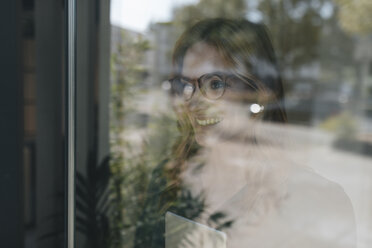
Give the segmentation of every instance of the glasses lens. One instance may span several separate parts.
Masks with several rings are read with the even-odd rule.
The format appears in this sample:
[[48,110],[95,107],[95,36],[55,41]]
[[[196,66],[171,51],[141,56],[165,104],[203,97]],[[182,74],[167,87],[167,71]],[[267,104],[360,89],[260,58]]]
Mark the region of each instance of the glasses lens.
[[183,94],[184,98],[187,100],[191,99],[192,96],[194,91],[194,86],[192,84],[188,83],[187,84],[186,83],[184,87]]
[[207,98],[212,99],[217,99],[221,97],[224,93],[226,85],[226,84],[220,76],[216,75],[207,75],[201,79],[201,91],[205,94]]
[[189,100],[192,96],[193,93],[195,89],[194,85],[190,83],[185,79],[184,79],[181,77],[177,77],[171,80],[170,79],[172,89],[172,93],[178,96],[183,97],[187,100]]

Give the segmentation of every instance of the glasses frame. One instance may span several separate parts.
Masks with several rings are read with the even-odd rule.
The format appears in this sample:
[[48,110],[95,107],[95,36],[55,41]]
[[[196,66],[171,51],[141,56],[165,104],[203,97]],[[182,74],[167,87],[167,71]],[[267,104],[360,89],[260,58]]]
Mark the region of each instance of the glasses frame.
[[[196,85],[197,85],[202,95],[206,98],[212,100],[218,100],[224,95],[227,88],[232,88],[232,86],[226,81],[230,78],[237,78],[244,82],[245,85],[250,87],[253,91],[257,92],[264,89],[260,87],[259,79],[258,81],[254,76],[248,77],[238,73],[213,72],[211,73],[207,73],[203,75],[196,79],[191,79],[187,77],[180,75],[174,77],[168,80],[171,85],[171,89],[176,88],[173,86],[176,80],[182,80],[187,82],[183,88],[183,92],[182,95],[186,101],[192,100],[191,99],[194,94],[196,90]],[[217,75],[224,83],[224,89],[221,95],[215,98],[208,97],[208,95],[204,88],[202,79],[208,76],[212,77]],[[188,86],[192,87],[192,91],[189,97],[185,97],[184,91],[187,85]],[[174,91],[175,94],[181,95]]]
[[[196,84],[199,89],[202,95],[206,98],[210,100],[217,100],[221,98],[224,94],[226,90],[226,88],[229,88],[229,84],[225,81],[230,77],[236,76],[232,74],[227,74],[215,72],[216,73],[209,73],[201,75],[199,78],[195,79],[191,79],[187,77],[180,75],[168,80],[171,84],[172,87],[176,80],[180,80],[182,83],[182,80],[187,82],[183,88],[183,92],[187,86],[188,86],[192,87],[192,91],[189,97],[185,97],[184,93],[184,91],[182,95],[184,96],[186,101],[190,101],[193,96],[196,90]],[[212,77],[216,76],[219,77],[224,84],[223,93],[222,91],[221,95],[215,98],[208,96],[208,95],[204,87],[203,88],[204,83],[203,78],[209,77],[208,76]],[[197,85],[196,83],[192,82],[197,82]]]

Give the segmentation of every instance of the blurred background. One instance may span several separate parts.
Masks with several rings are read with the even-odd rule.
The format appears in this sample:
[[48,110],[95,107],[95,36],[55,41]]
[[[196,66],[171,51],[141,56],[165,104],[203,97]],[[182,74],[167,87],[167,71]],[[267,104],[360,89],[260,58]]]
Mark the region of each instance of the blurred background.
[[[166,95],[167,85],[163,83],[172,73],[171,56],[175,41],[185,29],[200,20],[213,17],[244,18],[253,22],[266,24],[270,34],[278,60],[285,87],[285,104],[289,124],[286,128],[286,136],[289,147],[281,152],[296,163],[310,167],[323,177],[337,183],[343,188],[353,205],[357,225],[358,247],[368,247],[371,242],[371,193],[372,115],[371,109],[372,89],[372,20],[369,13],[372,7],[371,1],[325,0],[255,0],[249,1],[239,0],[227,1],[211,0],[189,1],[138,1],[130,3],[125,1],[112,0],[111,8],[111,106],[121,106],[111,108],[111,151],[127,153],[122,144],[118,145],[118,137],[132,145],[137,143],[146,156],[152,153],[159,154],[158,150],[153,151],[155,142],[157,149],[164,147],[174,139],[170,133],[161,134],[166,124],[172,123],[172,119],[169,100]],[[121,169],[125,170],[126,162],[122,161]],[[151,161],[156,164],[156,157],[151,157]],[[159,152],[165,155],[169,149]],[[170,126],[167,130],[176,130]],[[171,120],[157,120],[163,118]],[[135,195],[140,191],[135,190]]]
[[[286,132],[288,146],[283,151],[291,161],[311,168],[321,176],[340,185],[351,200],[356,220],[358,248],[370,247],[372,243],[372,17],[372,0],[172,0],[136,0],[86,1],[77,1],[77,61],[76,178],[76,247],[142,247],[141,242],[150,234],[145,230],[153,228],[151,221],[141,220],[141,214],[148,209],[151,213],[151,203],[146,198],[149,188],[156,190],[161,184],[152,184],[150,176],[166,157],[172,156],[172,145],[178,137],[177,123],[170,104],[168,80],[172,72],[171,57],[175,42],[184,30],[200,20],[213,17],[244,18],[252,22],[265,24],[271,36],[283,79],[285,92],[285,106],[288,116]],[[66,77],[66,3],[62,0],[6,0],[0,4],[2,37],[0,47],[2,56],[1,111],[1,137],[0,148],[3,159],[0,172],[1,208],[0,206],[2,247],[65,247],[66,243],[66,107],[65,81]],[[203,209],[203,199],[184,193],[174,207],[181,211],[188,209]],[[139,224],[145,226],[139,239]]]

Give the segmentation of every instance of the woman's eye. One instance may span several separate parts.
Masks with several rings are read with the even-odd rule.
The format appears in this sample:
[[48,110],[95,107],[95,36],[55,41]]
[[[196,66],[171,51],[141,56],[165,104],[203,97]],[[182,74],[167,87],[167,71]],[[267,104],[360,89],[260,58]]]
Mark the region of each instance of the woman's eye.
[[211,89],[216,90],[220,89],[225,87],[225,85],[223,81],[212,81],[211,85]]

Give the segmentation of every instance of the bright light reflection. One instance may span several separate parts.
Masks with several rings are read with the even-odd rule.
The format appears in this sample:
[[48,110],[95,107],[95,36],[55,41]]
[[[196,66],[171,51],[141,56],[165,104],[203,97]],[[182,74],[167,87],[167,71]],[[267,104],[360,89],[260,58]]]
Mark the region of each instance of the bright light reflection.
[[172,9],[175,7],[190,4],[195,4],[199,1],[197,0],[138,0],[134,1],[128,0],[111,0],[111,7],[110,18],[112,24],[126,28],[134,31],[141,32],[145,32],[148,26],[152,22],[166,22],[171,20],[172,16]]
[[164,81],[162,84],[162,89],[166,91],[170,90],[171,89],[171,85],[169,81]]
[[258,104],[255,103],[250,106],[250,111],[255,114],[259,113],[261,111],[262,107]]

